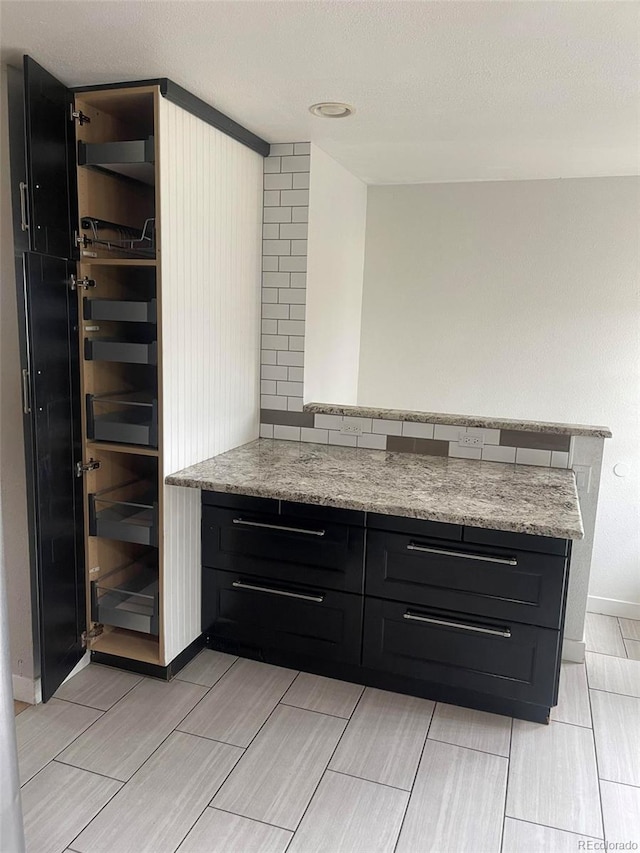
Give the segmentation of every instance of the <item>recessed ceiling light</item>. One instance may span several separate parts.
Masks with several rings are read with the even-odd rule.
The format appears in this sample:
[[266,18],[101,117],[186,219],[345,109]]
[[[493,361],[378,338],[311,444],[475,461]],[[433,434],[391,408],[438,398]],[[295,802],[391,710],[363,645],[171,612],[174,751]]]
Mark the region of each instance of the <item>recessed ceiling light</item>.
[[356,111],[353,107],[347,104],[338,102],[320,102],[309,107],[310,112],[316,116],[328,118],[343,118],[351,115]]

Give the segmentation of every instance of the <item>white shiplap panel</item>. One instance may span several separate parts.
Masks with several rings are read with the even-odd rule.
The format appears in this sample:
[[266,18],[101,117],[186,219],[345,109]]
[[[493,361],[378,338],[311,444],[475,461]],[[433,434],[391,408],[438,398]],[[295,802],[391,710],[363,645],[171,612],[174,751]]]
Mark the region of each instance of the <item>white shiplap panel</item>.
[[[161,472],[163,476],[258,437],[259,407],[259,334],[262,174],[262,157],[162,98],[159,104],[162,400],[162,437]],[[171,660],[200,633],[200,491],[165,486],[163,519],[165,663]]]

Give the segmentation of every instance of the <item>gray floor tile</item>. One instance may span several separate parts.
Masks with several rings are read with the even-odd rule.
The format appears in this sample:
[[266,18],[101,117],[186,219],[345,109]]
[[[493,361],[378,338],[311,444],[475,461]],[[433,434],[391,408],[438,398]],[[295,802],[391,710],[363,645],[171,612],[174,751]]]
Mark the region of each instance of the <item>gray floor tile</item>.
[[618,620],[623,638],[625,638],[640,641],[640,621],[631,619],[619,618]]
[[212,688],[205,699],[180,725],[179,730],[243,747],[248,746],[296,676],[296,671],[282,668],[250,660],[240,659],[232,667]]
[[[586,846],[589,841],[593,844],[594,838],[534,824],[510,818],[505,819],[502,853],[577,853],[581,849],[590,849]],[[585,846],[580,849],[579,845],[581,841]]]
[[363,686],[302,672],[297,677],[283,698],[281,703],[336,716],[350,717],[364,689]]
[[471,748],[508,757],[509,753],[511,732],[511,718],[476,710],[438,703],[435,710],[427,738],[452,744]]
[[242,749],[175,731],[89,825],[72,845],[80,853],[109,853],[129,851],[156,853],[172,853],[183,839],[242,754]]
[[177,853],[284,853],[293,835],[292,832],[209,807],[203,813],[178,849]]
[[581,834],[602,838],[602,830],[597,772],[592,730],[553,721],[547,726],[514,719],[513,725],[508,795],[506,809],[507,816]]
[[624,639],[624,643],[628,658],[632,660],[640,661],[640,640]]
[[393,853],[409,798],[408,792],[333,772],[327,771],[321,781],[289,848],[288,853],[388,853]]
[[102,712],[79,705],[75,705],[52,698],[48,703],[30,707],[15,718],[21,785],[27,781],[102,716]]
[[145,679],[102,717],[91,731],[79,738],[59,756],[60,761],[125,781],[134,773],[184,717],[207,692],[205,687],[175,680],[170,683]]
[[624,647],[620,627],[616,617],[601,614],[587,613],[585,623],[585,639],[587,651],[616,656],[625,657]]
[[177,679],[210,687],[214,685],[238,658],[235,656],[226,654],[213,650],[205,649],[182,670],[177,674]]
[[640,699],[623,695],[590,690],[595,738],[598,761],[598,770],[601,779],[632,785],[640,786]]
[[74,840],[78,834],[121,787],[121,783],[86,771],[64,765],[54,761],[49,764],[25,785],[21,792],[27,853],[58,853]]
[[601,793],[606,841],[610,844],[624,844],[630,841],[640,845],[640,788],[601,780]]
[[211,803],[215,807],[287,829],[296,829],[346,725],[346,720],[287,706],[279,705]]
[[375,689],[367,688],[364,693],[330,764],[330,769],[376,782],[410,790],[412,785],[435,705],[431,701]]
[[558,705],[551,710],[551,719],[558,721],[591,728],[591,715],[585,663],[562,662],[561,668]]
[[57,698],[105,711],[108,710],[138,683],[142,680],[142,676],[137,675],[110,667],[90,664],[59,688],[55,695]]
[[451,745],[428,740],[425,746],[397,847],[397,853],[441,853],[445,851],[481,851],[485,853],[500,853],[508,763],[506,758]]
[[640,697],[640,661],[630,660],[592,653],[587,653],[586,658],[588,682],[591,689],[600,690],[632,696]]

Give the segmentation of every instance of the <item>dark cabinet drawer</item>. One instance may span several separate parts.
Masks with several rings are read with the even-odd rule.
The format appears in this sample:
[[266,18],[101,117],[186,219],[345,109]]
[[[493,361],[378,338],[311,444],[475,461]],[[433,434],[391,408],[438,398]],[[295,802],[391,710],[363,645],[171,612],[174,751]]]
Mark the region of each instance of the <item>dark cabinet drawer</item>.
[[203,630],[209,630],[216,636],[259,647],[289,652],[293,655],[302,655],[356,664],[360,662],[363,600],[361,596],[327,590],[274,582],[266,578],[209,569],[203,569],[202,622]]
[[415,603],[426,606],[521,622],[556,629],[561,626],[564,597],[566,558],[559,556],[498,548],[478,544],[450,543],[403,534],[369,530],[367,544],[366,594],[382,598]]
[[556,700],[560,639],[559,631],[500,621],[489,620],[458,613],[441,611],[367,598],[365,606],[363,665],[399,675],[515,700],[551,706]]
[[362,593],[364,566],[364,528],[345,525],[326,520],[306,519],[290,515],[221,508],[203,505],[202,526],[202,559],[204,566],[242,573],[246,573],[290,583],[316,586],[320,588]]

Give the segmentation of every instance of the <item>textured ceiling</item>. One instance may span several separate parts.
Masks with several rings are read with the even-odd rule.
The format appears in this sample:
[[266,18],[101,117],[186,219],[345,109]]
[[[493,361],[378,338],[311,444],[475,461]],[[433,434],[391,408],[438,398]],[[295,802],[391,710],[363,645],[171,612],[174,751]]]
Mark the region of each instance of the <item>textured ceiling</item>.
[[[638,135],[639,126],[640,4],[631,2],[428,2],[351,0],[299,2],[164,2],[160,0],[0,2],[2,60],[15,62],[26,51],[69,86],[167,75],[270,141],[312,140],[361,178],[373,183],[543,178],[637,174],[639,170]],[[342,121],[313,118],[306,108],[321,100],[343,100],[356,106],[356,115]]]

